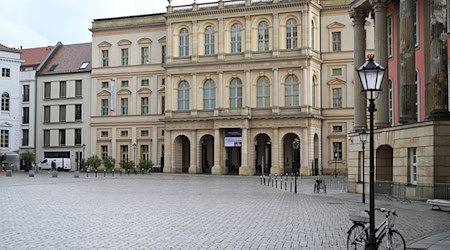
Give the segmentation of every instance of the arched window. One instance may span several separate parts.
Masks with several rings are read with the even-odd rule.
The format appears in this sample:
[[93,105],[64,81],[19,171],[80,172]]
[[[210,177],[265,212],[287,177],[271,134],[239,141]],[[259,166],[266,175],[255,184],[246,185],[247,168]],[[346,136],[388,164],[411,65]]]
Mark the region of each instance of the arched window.
[[293,75],[289,75],[286,79],[285,86],[285,105],[286,107],[293,106],[298,106],[299,104],[299,96],[298,98],[299,92],[299,84],[297,76]]
[[293,18],[291,18],[287,20],[286,25],[286,49],[290,49],[297,48],[297,21]]
[[1,97],[1,111],[9,111],[9,94],[6,92],[4,92]]
[[239,78],[235,78],[231,81],[230,86],[230,108],[233,109],[242,108],[242,83],[240,79]]
[[241,51],[241,29],[240,24],[236,23],[231,26],[231,53],[240,53]]
[[258,25],[258,50],[260,51],[264,51],[269,50],[269,30],[268,23],[265,21],[261,21]]
[[212,80],[207,80],[204,82],[203,91],[203,105],[205,110],[213,109],[215,108],[216,94],[216,89],[215,82]]
[[189,56],[189,33],[187,29],[186,28],[182,28],[179,33],[179,56]]
[[394,114],[393,112],[394,108],[393,91],[393,83],[391,79],[389,79],[389,101],[389,121],[391,125],[392,126],[394,122]]
[[204,46],[205,44],[205,49],[204,54],[206,55],[210,55],[215,54],[215,41],[214,28],[210,25],[208,25],[205,29],[205,34],[204,40],[205,38]]
[[189,84],[187,81],[183,81],[179,83],[178,88],[178,110],[180,111],[184,111],[189,110],[190,97]]
[[270,89],[269,80],[267,77],[263,76],[258,78],[256,86],[256,106],[259,107],[268,107],[270,103]]

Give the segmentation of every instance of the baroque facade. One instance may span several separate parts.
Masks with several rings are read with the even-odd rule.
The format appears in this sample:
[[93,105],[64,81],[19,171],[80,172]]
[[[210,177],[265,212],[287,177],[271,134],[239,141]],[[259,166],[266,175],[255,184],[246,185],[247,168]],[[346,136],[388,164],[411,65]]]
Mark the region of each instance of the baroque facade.
[[92,84],[90,89],[91,95],[91,137],[88,144],[92,145],[91,151],[86,152],[87,156],[96,154],[102,159],[109,157],[116,159],[116,168],[120,167],[120,162],[131,161],[138,163],[144,160],[150,160],[157,166],[161,165],[164,148],[164,124],[159,120],[163,117],[165,100],[165,73],[162,67],[166,36],[165,17],[161,14],[144,15],[114,18],[98,19],[94,20],[91,30],[92,34]]
[[167,98],[165,119],[165,172],[253,175],[257,173],[276,174],[299,172],[305,175],[319,174],[322,170],[321,158],[322,124],[324,117],[321,110],[323,100],[322,89],[320,29],[321,25],[320,13],[322,8],[318,1],[222,1],[184,6],[168,6],[166,17],[167,33],[166,92]]

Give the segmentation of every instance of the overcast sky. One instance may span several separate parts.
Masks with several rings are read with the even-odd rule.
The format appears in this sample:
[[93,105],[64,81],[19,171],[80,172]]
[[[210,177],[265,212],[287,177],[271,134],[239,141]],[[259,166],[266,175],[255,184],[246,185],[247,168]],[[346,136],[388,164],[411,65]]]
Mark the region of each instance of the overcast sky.
[[[116,17],[166,12],[166,8],[168,4],[168,0],[56,0],[1,0],[0,17],[0,43],[6,46],[18,48],[21,46],[24,48],[30,48],[54,45],[59,41],[65,44],[82,43],[91,41],[91,32],[87,29],[91,28],[93,19]],[[172,6],[188,4],[192,4],[194,0],[172,0]],[[198,0],[197,3],[210,2],[217,2],[209,0]]]

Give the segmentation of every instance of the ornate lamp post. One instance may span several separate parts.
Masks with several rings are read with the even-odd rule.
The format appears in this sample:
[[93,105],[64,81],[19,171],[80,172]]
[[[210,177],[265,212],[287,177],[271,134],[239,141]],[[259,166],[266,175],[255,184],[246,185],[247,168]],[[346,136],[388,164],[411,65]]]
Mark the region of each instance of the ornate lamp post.
[[376,110],[374,100],[375,102],[374,92],[381,91],[381,86],[385,71],[385,68],[373,60],[373,55],[369,55],[367,61],[356,70],[360,79],[362,86],[364,92],[368,92],[370,93],[368,110],[370,114],[370,139],[369,143],[370,159],[370,195],[369,210],[370,214],[369,223],[370,223],[368,244],[367,248],[375,250],[376,248],[375,235],[375,222],[374,205],[375,201],[374,186],[374,121],[374,113]]
[[362,190],[362,203],[365,203],[365,166],[364,162],[365,162],[364,158],[365,152],[365,144],[367,141],[368,133],[364,130],[362,130],[359,134],[360,140],[362,144],[362,159],[361,163],[362,173],[362,185],[363,183]]
[[86,144],[84,144],[82,145],[83,153],[81,158],[83,163],[84,165],[85,154]]
[[133,154],[134,158],[134,171],[136,175],[136,148],[137,146],[135,142],[132,146],[133,148],[134,156]]
[[[301,144],[299,139],[297,138],[295,138],[292,143],[293,148],[294,150],[298,150],[299,149]],[[294,168],[294,161],[295,157],[293,157],[292,162],[292,168]],[[298,172],[300,172],[300,169],[298,169]]]

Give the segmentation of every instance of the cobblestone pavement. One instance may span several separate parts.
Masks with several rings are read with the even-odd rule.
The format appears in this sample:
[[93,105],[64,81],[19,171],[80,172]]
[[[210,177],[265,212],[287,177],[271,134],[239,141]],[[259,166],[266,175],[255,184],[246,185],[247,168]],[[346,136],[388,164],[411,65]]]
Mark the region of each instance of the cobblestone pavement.
[[[6,177],[4,173],[0,174],[0,225],[1,230],[0,249],[346,249],[346,231],[352,224],[348,218],[349,212],[354,210],[363,211],[368,205],[361,204],[361,195],[344,193],[338,185],[333,190],[331,182],[327,194],[312,194],[314,179],[310,178],[299,179],[298,194],[287,191],[261,185],[259,177],[160,174],[105,177],[81,174],[79,178],[73,178],[73,173],[60,173],[58,178],[53,178],[46,172],[40,172],[33,178],[24,173],[15,172],[12,177]],[[450,230],[450,213],[432,211],[424,202],[404,202],[378,199],[375,205],[398,210],[399,216],[396,226],[405,237],[407,245],[427,236]],[[381,215],[376,220],[383,219]]]

